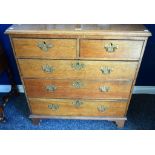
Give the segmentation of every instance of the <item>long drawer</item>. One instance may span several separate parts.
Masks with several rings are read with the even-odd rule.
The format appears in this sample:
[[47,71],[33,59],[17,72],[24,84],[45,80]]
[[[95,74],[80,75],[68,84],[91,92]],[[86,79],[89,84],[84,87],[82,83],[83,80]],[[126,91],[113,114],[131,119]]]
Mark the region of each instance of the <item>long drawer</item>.
[[27,93],[28,96],[34,98],[42,97],[45,98],[78,98],[97,99],[113,99],[121,98],[119,99],[125,98],[125,99],[129,97],[131,86],[131,82],[129,81],[120,81],[122,82],[115,81],[111,82],[105,81],[97,81],[77,80],[59,80],[41,79],[24,79],[24,81]]
[[143,41],[124,40],[90,40],[84,39],[80,41],[80,57],[87,58],[94,58],[118,60],[123,60],[134,59],[138,60],[140,57],[140,56],[142,49],[143,45]]
[[31,98],[29,99],[31,110],[32,110],[32,114],[39,115],[67,116],[95,116],[122,117],[126,114],[125,113],[127,102],[125,101],[109,101],[91,100],[84,100],[58,99],[41,99]]
[[18,59],[18,60],[22,75],[25,78],[46,78],[67,79],[109,79],[134,79],[135,72],[137,67],[137,62],[131,62],[111,61],[84,61],[64,60],[44,60],[24,59]]
[[76,43],[76,39],[23,39],[13,38],[13,43],[15,51],[17,57],[21,57],[36,58],[58,58],[62,59],[69,58],[75,58],[76,56],[76,51],[77,47]]

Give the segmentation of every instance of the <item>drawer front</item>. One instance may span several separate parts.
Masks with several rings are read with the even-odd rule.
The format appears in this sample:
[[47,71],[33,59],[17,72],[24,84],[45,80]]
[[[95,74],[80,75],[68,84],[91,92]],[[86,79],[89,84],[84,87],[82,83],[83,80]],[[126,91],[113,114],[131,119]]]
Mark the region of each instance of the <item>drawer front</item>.
[[19,64],[21,71],[23,77],[30,78],[46,78],[67,79],[116,79],[134,79],[135,72],[137,67],[137,62],[131,62],[111,61],[80,61],[60,60],[37,60],[29,59],[31,60],[25,59],[18,59]]
[[17,57],[22,57],[39,58],[75,58],[76,56],[76,40],[74,39],[20,39],[14,38],[13,41],[13,43],[15,51]]
[[88,100],[74,100],[56,99],[35,99],[30,98],[29,101],[30,101],[30,105],[32,112],[32,114],[38,115],[65,116],[107,116],[123,117],[125,114],[126,107],[127,103],[124,101],[106,101]]
[[24,81],[27,93],[29,97],[36,98],[40,97],[49,98],[78,98],[97,99],[115,99],[120,98],[118,99],[124,98],[126,98],[125,99],[129,97],[129,95],[131,87],[131,82],[127,81],[128,82],[118,82],[96,81],[76,80],[53,80],[29,79],[24,79]]
[[136,59],[136,60],[140,58],[140,56],[143,44],[143,41],[138,41],[114,40],[81,40],[80,43],[80,56],[86,58],[102,58],[107,59],[105,58],[117,60],[118,59],[128,59]]

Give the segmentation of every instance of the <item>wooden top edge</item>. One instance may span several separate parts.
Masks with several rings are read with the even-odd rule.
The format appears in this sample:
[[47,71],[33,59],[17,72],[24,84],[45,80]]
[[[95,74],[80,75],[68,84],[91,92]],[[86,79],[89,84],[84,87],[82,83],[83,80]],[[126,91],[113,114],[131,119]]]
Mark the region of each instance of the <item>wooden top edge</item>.
[[13,34],[18,35],[18,34],[22,35],[31,34],[40,34],[67,35],[117,35],[122,36],[126,35],[131,36],[151,36],[151,34],[148,29],[147,29],[142,25],[127,25],[121,24],[123,25],[113,24],[38,24],[40,25],[34,24],[20,24],[16,25],[13,25],[6,30],[5,33],[6,34]]

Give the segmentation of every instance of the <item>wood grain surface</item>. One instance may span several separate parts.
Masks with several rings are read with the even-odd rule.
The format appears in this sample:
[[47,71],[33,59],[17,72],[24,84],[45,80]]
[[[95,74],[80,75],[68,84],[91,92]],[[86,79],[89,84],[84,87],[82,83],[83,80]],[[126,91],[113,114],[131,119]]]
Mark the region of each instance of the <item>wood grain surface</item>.
[[[114,120],[119,127],[123,127],[126,119],[126,115],[130,101],[133,89],[140,65],[147,40],[151,33],[142,25],[94,24],[25,24],[21,25],[13,25],[4,33],[9,34],[19,70],[22,82],[25,89],[27,99],[31,113],[30,117],[37,120],[45,118],[83,119],[110,120]],[[80,103],[80,107],[74,106]]]
[[[30,105],[32,109],[32,114],[37,115],[42,115],[67,116],[108,116],[119,117],[123,117],[124,115],[125,110],[126,106],[127,103],[124,101],[107,101],[101,100],[103,101],[97,100],[80,100],[82,103],[83,104],[79,107],[75,107],[73,103],[77,100],[65,99],[44,99],[30,98],[29,101],[30,101]],[[49,108],[52,104],[57,105],[60,107],[56,110],[53,110]],[[105,108],[105,111],[102,111],[102,112],[97,109],[101,107],[101,106]]]
[[[72,58],[76,57],[76,39],[20,39],[14,38],[13,41],[13,43],[15,51],[17,57],[21,57],[38,58]],[[44,51],[39,48],[38,45],[40,43],[44,43],[52,45],[50,46],[52,47],[47,50],[49,51]]]
[[[73,85],[78,81],[76,80],[59,80],[39,79],[24,79],[24,81],[26,89],[28,96],[34,98],[34,97],[39,98],[37,97],[46,98],[73,98],[100,99],[123,99],[121,98],[127,99],[129,96],[130,91],[131,87],[131,83],[130,81],[124,82],[120,81],[122,82],[109,81],[111,82],[105,81],[94,81],[82,80],[78,80],[81,84],[81,88],[77,88]],[[100,91],[100,87],[104,87],[103,86],[109,87],[109,91],[107,92],[102,92]],[[45,89],[49,86],[55,86],[56,88],[57,89],[52,92]]]
[[[132,62],[110,61],[86,61],[66,60],[44,60],[24,59],[18,59],[18,60],[22,75],[25,78],[42,78],[71,79],[100,79],[104,80],[115,79],[122,79],[120,80],[127,79],[133,79],[137,66],[138,62]],[[51,69],[51,73],[42,69],[45,67],[49,67]]]
[[137,24],[138,25],[132,24],[15,24],[17,25],[12,25],[11,27],[7,29],[5,33],[10,34],[10,35],[15,34],[18,38],[18,36],[23,35],[26,37],[28,35],[34,36],[32,35],[34,34],[44,36],[44,34],[55,36],[54,35],[62,36],[66,35],[66,37],[69,35],[89,35],[102,36],[106,35],[117,36],[137,36],[135,37],[141,36],[139,37],[146,36],[146,37],[151,35],[151,34],[143,25]]
[[[90,40],[84,39],[80,41],[80,57],[95,58],[115,58],[123,60],[128,59],[136,59],[138,60],[140,56],[143,44],[143,41],[139,41],[123,40]],[[113,52],[107,52],[105,48],[108,44],[110,44],[111,43],[117,45],[118,49],[117,49]]]

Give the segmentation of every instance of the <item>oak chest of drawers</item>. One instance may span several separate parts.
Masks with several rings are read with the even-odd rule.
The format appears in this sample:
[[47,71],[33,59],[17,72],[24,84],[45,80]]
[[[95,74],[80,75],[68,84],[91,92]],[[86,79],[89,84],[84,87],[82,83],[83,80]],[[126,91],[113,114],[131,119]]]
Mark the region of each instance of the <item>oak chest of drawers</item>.
[[48,118],[81,119],[90,119],[115,121],[118,127],[123,127],[126,119],[126,116],[133,88],[138,72],[147,40],[151,34],[146,28],[141,25],[12,25],[6,32],[10,37],[15,56],[27,98],[28,105],[31,113],[30,116],[35,123],[41,119]]

